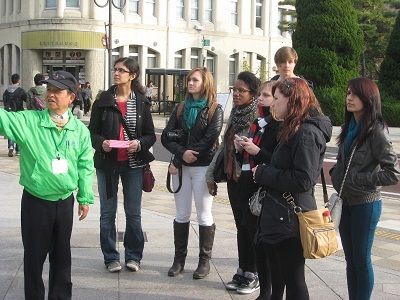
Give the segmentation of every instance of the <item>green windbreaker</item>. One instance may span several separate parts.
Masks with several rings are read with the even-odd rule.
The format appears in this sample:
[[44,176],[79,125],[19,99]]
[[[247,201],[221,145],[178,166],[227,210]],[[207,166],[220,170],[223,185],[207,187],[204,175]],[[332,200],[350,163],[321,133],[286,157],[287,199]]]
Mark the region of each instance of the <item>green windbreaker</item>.
[[[77,199],[79,204],[87,205],[94,203],[94,198],[92,185],[94,172],[93,155],[89,131],[83,123],[76,119],[68,110],[69,120],[60,133],[52,119],[48,109],[41,111],[30,111],[10,112],[0,109],[0,133],[4,134],[18,144],[20,152],[20,184],[33,196],[50,201],[56,201],[67,198],[70,194],[78,188]],[[68,163],[68,172],[63,174],[54,174],[52,170],[52,160],[57,158],[59,153],[61,159],[66,159]]]

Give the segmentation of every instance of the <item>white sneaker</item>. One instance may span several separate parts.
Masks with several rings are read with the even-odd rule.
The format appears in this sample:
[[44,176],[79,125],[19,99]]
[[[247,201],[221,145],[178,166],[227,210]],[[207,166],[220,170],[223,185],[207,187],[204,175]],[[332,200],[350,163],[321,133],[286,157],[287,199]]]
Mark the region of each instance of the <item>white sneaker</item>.
[[120,271],[122,268],[120,262],[116,261],[114,261],[107,265],[107,270],[112,273]]
[[140,267],[138,263],[136,261],[130,260],[126,262],[126,267],[133,271],[134,272],[135,272],[139,271]]

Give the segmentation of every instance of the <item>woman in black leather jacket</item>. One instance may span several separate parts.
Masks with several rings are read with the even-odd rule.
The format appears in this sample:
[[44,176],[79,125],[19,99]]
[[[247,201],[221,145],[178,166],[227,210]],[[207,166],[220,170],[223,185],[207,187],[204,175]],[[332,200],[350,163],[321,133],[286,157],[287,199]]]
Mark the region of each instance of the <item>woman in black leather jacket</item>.
[[177,117],[179,105],[173,111],[166,127],[163,131],[161,139],[162,145],[174,155],[168,169],[172,177],[174,190],[178,189],[180,179],[182,188],[174,195],[176,207],[176,217],[174,221],[174,233],[175,255],[173,264],[168,272],[168,276],[178,276],[182,271],[185,264],[192,206],[192,194],[194,196],[199,226],[199,264],[193,275],[193,279],[201,279],[208,275],[210,268],[209,260],[211,256],[215,231],[215,226],[211,212],[213,197],[208,192],[205,176],[206,170],[212,159],[215,151],[214,146],[219,136],[223,123],[223,112],[222,107],[218,105],[212,115],[212,119],[208,122],[208,117],[211,112],[212,105],[216,100],[216,92],[211,72],[205,68],[194,68],[187,76],[187,91],[183,108]]
[[[144,90],[138,79],[140,73],[138,64],[130,58],[119,58],[114,65],[114,80],[116,84],[106,91],[101,93],[99,99],[94,102],[89,127],[91,133],[92,145],[95,150],[94,160],[98,182],[98,186],[100,201],[100,241],[106,267],[109,272],[118,272],[121,268],[119,252],[116,247],[116,232],[115,221],[118,202],[117,196],[119,177],[122,181],[124,198],[124,207],[126,218],[126,227],[124,239],[126,267],[133,271],[138,271],[143,254],[144,240],[141,223],[141,207],[143,176],[143,166],[155,158],[149,151],[156,140],[153,121],[150,111],[150,104],[144,95]],[[126,125],[126,130],[123,125],[123,119]]]
[[359,77],[349,80],[346,101],[345,123],[337,140],[339,148],[336,165],[330,171],[333,187],[339,192],[352,151],[354,153],[345,180],[341,196],[343,200],[342,214],[339,229],[346,261],[346,269],[349,299],[370,299],[374,283],[374,277],[371,256],[371,251],[376,227],[381,214],[382,204],[380,191],[381,186],[396,185],[400,176],[397,156],[387,135],[388,131],[381,112],[381,99],[377,85],[371,79]]

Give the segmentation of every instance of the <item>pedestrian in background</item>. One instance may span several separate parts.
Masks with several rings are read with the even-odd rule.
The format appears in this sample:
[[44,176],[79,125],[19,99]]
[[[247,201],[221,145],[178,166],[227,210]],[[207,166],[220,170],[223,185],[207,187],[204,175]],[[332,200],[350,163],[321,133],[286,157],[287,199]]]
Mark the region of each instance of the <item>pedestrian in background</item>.
[[143,177],[143,167],[155,158],[149,150],[156,141],[154,126],[150,110],[150,104],[144,95],[144,90],[139,81],[140,68],[136,61],[130,58],[119,58],[114,64],[114,84],[108,90],[101,93],[99,99],[95,101],[92,110],[89,127],[91,133],[92,145],[95,150],[94,159],[97,177],[100,202],[100,243],[104,258],[104,264],[109,272],[117,272],[121,270],[120,255],[116,247],[116,218],[118,203],[118,190],[119,178],[121,178],[124,198],[124,207],[126,219],[126,226],[124,238],[125,256],[125,266],[133,271],[139,271],[144,247],[144,239],[141,221],[141,208]]
[[290,193],[294,199],[295,205],[304,212],[317,209],[316,201],[314,195],[314,187],[320,175],[327,143],[331,138],[332,126],[328,117],[324,116],[317,99],[305,80],[298,78],[288,78],[279,82],[272,89],[275,100],[273,106],[276,117],[283,120],[278,136],[278,144],[272,156],[270,163],[259,165],[253,168],[254,181],[267,187],[267,194],[263,203],[258,225],[257,242],[262,244],[268,257],[276,257],[277,262],[271,265],[272,289],[273,293],[282,289],[280,281],[279,286],[275,286],[274,277],[281,276],[286,287],[286,300],[309,300],[309,294],[305,279],[305,260],[301,243],[298,219],[293,208],[288,204],[284,195]]
[[239,265],[237,271],[231,280],[225,284],[227,290],[235,290],[239,293],[244,294],[249,294],[259,289],[259,282],[255,260],[254,245],[254,234],[252,237],[247,226],[248,223],[254,224],[256,217],[252,215],[247,205],[243,205],[243,201],[249,201],[241,198],[241,189],[248,189],[243,185],[239,183],[242,168],[241,163],[237,160],[234,142],[236,136],[247,136],[252,123],[258,116],[258,111],[257,98],[260,81],[252,72],[246,71],[242,71],[238,76],[233,88],[233,107],[228,120],[222,142],[207,171],[206,177],[209,193],[214,194],[218,186],[214,181],[214,172],[216,159],[221,151],[223,151],[225,171],[227,175],[227,191],[237,230],[237,242]]
[[[398,183],[400,176],[397,156],[388,135],[388,129],[381,111],[381,99],[379,90],[375,82],[367,78],[352,78],[348,84],[346,103],[345,122],[337,139],[338,149],[337,162],[330,171],[333,187],[339,192],[350,159],[351,160],[341,195],[343,201],[342,214],[339,229],[346,261],[346,270],[349,299],[370,299],[374,284],[374,276],[371,258],[371,251],[375,232],[382,210],[382,204],[380,190],[382,186],[394,185]],[[354,150],[353,158],[349,157]]]
[[[25,90],[20,87],[20,78],[19,74],[13,74],[11,77],[11,85],[7,87],[3,94],[3,99],[4,109],[10,112],[16,112],[24,110],[23,103],[27,101],[27,96]],[[8,138],[8,156],[13,158],[14,153],[14,149],[16,155],[20,155],[19,147],[12,139]]]
[[[279,127],[281,122],[276,120],[270,108],[274,101],[272,93],[272,88],[276,81],[268,81],[261,84],[259,90],[258,103],[259,117],[251,124],[248,136],[236,136],[234,143],[238,160],[241,164],[242,168],[238,183],[242,188],[238,190],[240,202],[238,205],[245,211],[247,216],[244,225],[248,232],[250,237],[256,238],[257,224],[258,217],[253,215],[249,210],[249,199],[259,188],[259,184],[256,184],[253,179],[252,168],[260,164],[269,164],[274,150],[278,143],[277,138]],[[278,263],[275,256],[268,257],[261,243],[257,243],[255,247],[256,267],[258,275],[260,288],[260,293],[258,299],[271,299],[271,283],[270,264]],[[274,274],[273,279],[275,282],[273,299],[282,298],[284,287],[284,283],[280,276]],[[265,191],[265,186],[262,190]]]
[[82,97],[84,109],[84,116],[88,116],[87,115],[91,107],[92,95],[91,87],[90,86],[90,82],[85,82],[84,88],[82,90]]
[[146,86],[145,90],[145,94],[147,98],[150,102],[151,104],[153,89],[153,82],[151,81],[149,81]]
[[36,96],[40,100],[44,107],[46,104],[45,105],[45,100],[46,86],[41,82],[45,80],[45,76],[43,74],[39,73],[34,76],[34,84],[36,85],[32,87],[28,90],[27,97],[26,105],[28,110],[40,110],[35,104],[34,97]]
[[[181,185],[180,191],[174,194],[176,209],[176,216],[174,222],[174,237],[175,253],[173,265],[168,272],[168,276],[177,276],[183,271],[187,254],[187,249],[192,207],[192,194],[194,198],[199,226],[199,264],[193,275],[193,279],[202,279],[209,274],[215,231],[215,225],[212,214],[212,208],[213,196],[208,193],[205,175],[208,166],[212,159],[215,152],[214,146],[219,137],[223,122],[223,108],[218,105],[209,124],[208,117],[212,105],[216,100],[216,91],[212,74],[207,68],[196,68],[191,70],[187,76],[187,89],[184,106],[181,113],[177,117],[178,105],[172,112],[169,121],[162,134],[161,141],[164,147],[173,154],[173,158],[168,168],[168,172],[173,176],[173,186],[175,191]],[[177,139],[173,133],[181,132],[182,138]],[[178,176],[178,170],[182,174]]]
[[74,118],[68,107],[74,99],[76,93],[77,82],[73,75],[64,71],[55,71],[46,82],[47,86],[46,101],[47,109],[40,111],[8,112],[0,108],[0,133],[5,134],[14,140],[19,144],[21,152],[20,165],[20,183],[24,188],[21,203],[21,228],[24,251],[24,279],[25,299],[40,300],[45,299],[45,289],[42,277],[43,265],[47,255],[50,263],[49,278],[48,299],[72,299],[71,264],[71,254],[70,241],[73,223],[74,191],[78,188],[77,195],[79,220],[85,219],[89,210],[89,204],[93,204],[94,198],[92,187],[94,170],[93,163],[93,157],[89,132],[85,125]]

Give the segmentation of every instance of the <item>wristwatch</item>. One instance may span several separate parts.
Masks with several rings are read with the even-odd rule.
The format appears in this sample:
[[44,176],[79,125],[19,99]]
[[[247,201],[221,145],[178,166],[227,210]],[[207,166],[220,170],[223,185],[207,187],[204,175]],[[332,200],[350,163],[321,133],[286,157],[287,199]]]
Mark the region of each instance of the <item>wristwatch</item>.
[[136,140],[138,144],[138,146],[136,152],[142,151],[141,150],[141,144],[140,140],[136,139]]

